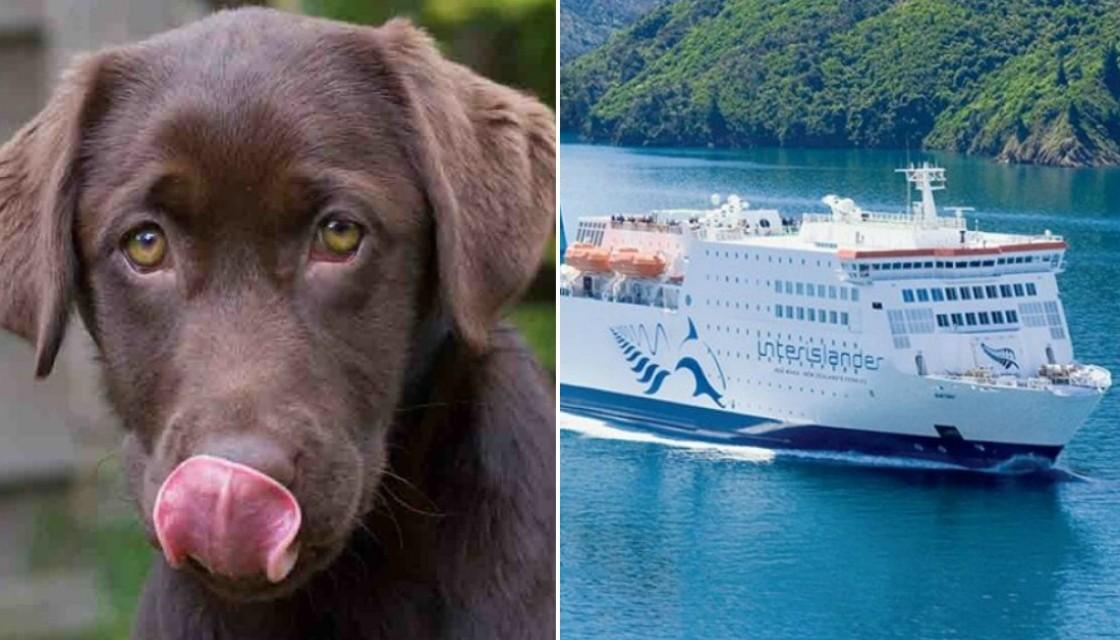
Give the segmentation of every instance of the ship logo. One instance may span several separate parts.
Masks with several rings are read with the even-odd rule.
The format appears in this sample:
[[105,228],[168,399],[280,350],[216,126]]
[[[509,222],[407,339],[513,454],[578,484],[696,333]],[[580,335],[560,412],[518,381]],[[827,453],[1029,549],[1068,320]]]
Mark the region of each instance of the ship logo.
[[[663,325],[659,322],[651,331],[644,324],[613,327],[610,330],[629,368],[638,383],[644,386],[643,393],[647,395],[657,395],[667,378],[682,371],[691,374],[694,384],[693,397],[707,397],[718,407],[723,408],[723,395],[712,382],[701,361],[706,360],[712,363],[718,376],[720,387],[726,389],[726,381],[717,358],[711,348],[700,339],[694,323],[688,319],[688,333],[677,348],[675,356],[667,353],[670,346],[668,335]],[[667,364],[675,361],[671,366]]]
[[999,364],[1006,370],[1011,368],[1020,369],[1016,361],[1016,355],[1014,350],[1010,348],[993,348],[981,342],[980,347],[986,355]]

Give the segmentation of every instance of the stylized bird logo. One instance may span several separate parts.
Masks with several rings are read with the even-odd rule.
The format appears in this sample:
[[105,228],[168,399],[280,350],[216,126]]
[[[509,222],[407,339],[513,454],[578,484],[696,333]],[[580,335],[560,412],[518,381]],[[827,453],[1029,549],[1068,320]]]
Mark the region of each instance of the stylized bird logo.
[[981,342],[981,347],[985,354],[999,364],[1005,369],[1009,369],[1013,367],[1019,370],[1019,366],[1016,361],[1016,355],[1014,350],[1010,348],[992,348]]

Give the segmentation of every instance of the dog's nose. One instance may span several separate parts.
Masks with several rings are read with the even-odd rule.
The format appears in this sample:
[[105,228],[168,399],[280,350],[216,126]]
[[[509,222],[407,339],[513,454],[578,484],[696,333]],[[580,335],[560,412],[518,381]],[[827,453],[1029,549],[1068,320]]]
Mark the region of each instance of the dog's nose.
[[213,456],[250,467],[268,476],[283,486],[290,488],[295,478],[295,466],[293,454],[277,440],[260,434],[250,433],[227,433],[213,435],[205,439],[192,454]]

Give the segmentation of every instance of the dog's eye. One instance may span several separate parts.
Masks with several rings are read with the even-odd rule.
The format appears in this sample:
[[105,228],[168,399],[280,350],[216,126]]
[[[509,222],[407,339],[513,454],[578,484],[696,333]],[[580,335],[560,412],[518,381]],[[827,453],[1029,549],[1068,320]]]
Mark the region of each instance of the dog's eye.
[[315,254],[326,259],[332,259],[336,260],[349,258],[359,247],[364,234],[362,227],[357,223],[337,217],[332,217],[322,222],[318,228],[315,245]]
[[145,224],[128,232],[123,240],[123,248],[128,259],[134,266],[142,270],[152,270],[157,268],[165,261],[167,250],[167,240],[161,228],[154,224]]

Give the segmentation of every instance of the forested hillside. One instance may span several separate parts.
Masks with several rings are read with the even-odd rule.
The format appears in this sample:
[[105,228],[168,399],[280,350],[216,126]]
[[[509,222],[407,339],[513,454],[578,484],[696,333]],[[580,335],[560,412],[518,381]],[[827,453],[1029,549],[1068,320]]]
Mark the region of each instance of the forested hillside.
[[612,33],[630,24],[639,17],[659,4],[663,4],[667,0],[560,0],[560,57],[562,66],[582,54],[605,43]]
[[561,128],[592,140],[632,145],[927,147],[988,154],[1005,160],[1071,166],[1120,164],[1120,73],[1116,48],[1120,43],[1120,2],[1059,0],[677,0],[653,10],[603,46],[566,66],[561,79]]

